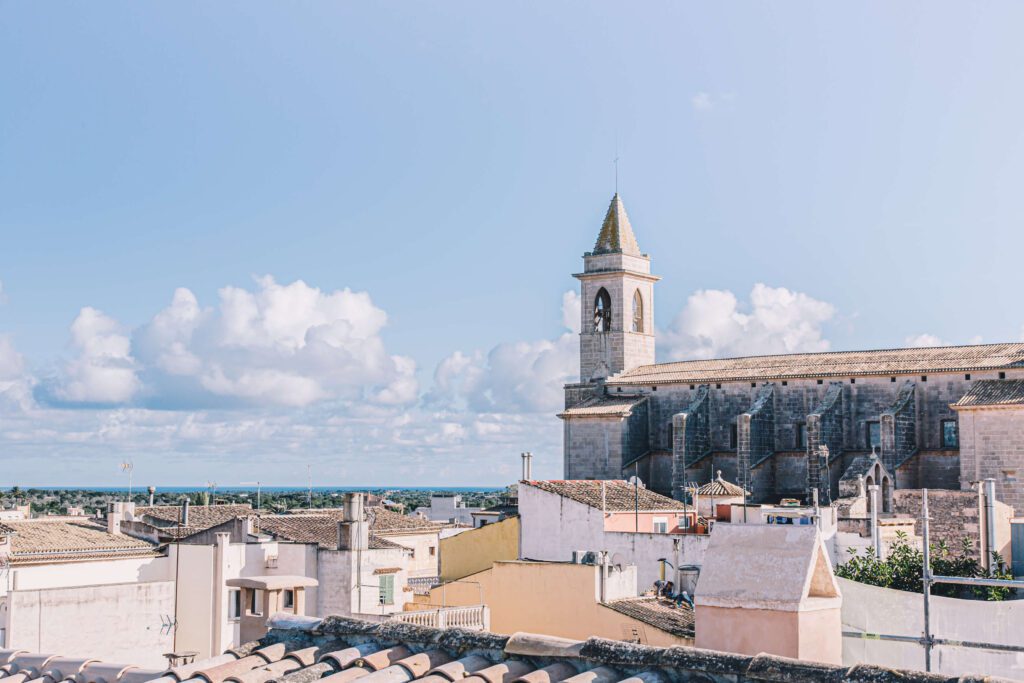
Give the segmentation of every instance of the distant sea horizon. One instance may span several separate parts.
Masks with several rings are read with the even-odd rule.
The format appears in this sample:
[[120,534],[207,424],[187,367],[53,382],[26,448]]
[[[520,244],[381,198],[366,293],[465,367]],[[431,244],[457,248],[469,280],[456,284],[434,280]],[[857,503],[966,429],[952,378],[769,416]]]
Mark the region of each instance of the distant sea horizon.
[[[486,492],[504,489],[505,486],[471,486],[461,487],[439,486],[399,486],[372,485],[368,486],[313,486],[312,491],[320,493],[374,491],[426,491],[449,492]],[[41,485],[17,485],[21,490],[56,491],[87,491],[101,493],[128,493],[129,486],[63,486]],[[203,485],[195,486],[156,486],[157,493],[188,493],[208,491],[212,488],[218,492],[233,492],[240,493],[257,491],[257,486],[221,486],[211,487]],[[262,492],[282,493],[305,492],[309,490],[308,486],[268,486],[259,487]],[[133,494],[143,494],[148,492],[148,485],[130,487]],[[16,485],[0,485],[0,491],[9,489]]]

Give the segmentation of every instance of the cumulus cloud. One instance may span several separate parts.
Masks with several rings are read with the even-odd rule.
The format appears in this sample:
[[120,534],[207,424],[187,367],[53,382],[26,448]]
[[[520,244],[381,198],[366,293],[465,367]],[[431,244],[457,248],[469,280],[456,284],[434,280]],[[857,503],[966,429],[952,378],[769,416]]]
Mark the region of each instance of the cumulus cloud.
[[563,384],[578,379],[579,366],[578,335],[581,317],[579,296],[571,291],[564,294],[562,300],[562,323],[568,330],[555,339],[502,343],[485,352],[479,351],[468,353],[457,351],[441,361],[434,372],[434,398],[447,401],[447,405],[466,408],[478,412],[506,412],[551,413],[563,406]]
[[918,335],[906,337],[904,341],[905,346],[910,347],[932,347],[945,346],[949,344],[937,336],[929,333],[923,333]]
[[65,401],[87,403],[122,403],[130,400],[140,388],[136,364],[130,353],[131,341],[117,322],[100,311],[90,307],[84,307],[71,325],[72,344],[78,355],[66,365],[63,383],[57,390],[57,395]]
[[670,359],[726,357],[760,354],[827,351],[830,343],[824,338],[823,326],[836,314],[833,305],[802,293],[757,283],[751,291],[749,304],[743,306],[733,292],[721,290],[700,290],[690,296],[685,307],[659,337],[659,349]]
[[385,312],[374,305],[368,293],[344,289],[327,293],[300,280],[282,285],[269,276],[257,279],[254,291],[232,286],[221,288],[217,307],[203,308],[189,289],[177,289],[170,304],[133,335],[133,348],[139,361],[145,365],[152,395],[174,398],[175,402],[201,401],[209,396],[248,403],[304,406],[330,398],[364,398],[394,405],[414,401],[419,391],[414,360],[388,354],[379,335],[388,320]]

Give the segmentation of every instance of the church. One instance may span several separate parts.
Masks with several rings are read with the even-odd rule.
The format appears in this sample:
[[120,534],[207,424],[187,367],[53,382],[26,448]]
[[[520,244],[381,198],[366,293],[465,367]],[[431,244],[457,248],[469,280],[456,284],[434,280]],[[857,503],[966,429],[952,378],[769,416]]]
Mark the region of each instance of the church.
[[620,196],[613,196],[592,252],[585,252],[583,272],[575,274],[581,286],[580,382],[565,385],[564,431],[564,475],[566,479],[621,479],[636,475],[650,489],[680,499],[689,487],[710,482],[718,470],[750,492],[752,502],[776,502],[785,497],[808,501],[816,488],[822,503],[837,499],[845,481],[877,471],[884,501],[893,488],[972,489],[983,479],[995,479],[998,499],[1020,510],[1024,507],[1024,343],[794,354],[657,363],[653,296],[659,277],[651,273],[651,257],[641,251]]

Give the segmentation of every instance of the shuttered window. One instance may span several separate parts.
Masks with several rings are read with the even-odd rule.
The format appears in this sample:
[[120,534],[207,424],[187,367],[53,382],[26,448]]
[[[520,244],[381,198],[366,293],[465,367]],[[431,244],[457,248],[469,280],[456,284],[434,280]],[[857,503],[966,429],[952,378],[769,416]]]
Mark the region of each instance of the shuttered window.
[[386,574],[379,577],[379,600],[381,605],[394,605],[394,574]]

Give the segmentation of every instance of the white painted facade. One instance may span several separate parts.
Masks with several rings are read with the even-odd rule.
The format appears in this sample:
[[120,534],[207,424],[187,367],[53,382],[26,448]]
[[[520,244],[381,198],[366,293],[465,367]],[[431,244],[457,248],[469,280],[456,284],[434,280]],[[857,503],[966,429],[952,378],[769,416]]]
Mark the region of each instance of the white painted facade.
[[472,513],[481,511],[481,507],[466,507],[461,495],[432,495],[429,507],[419,507],[414,510],[413,515],[432,521],[459,523],[473,525]]
[[[981,600],[965,600],[934,596],[929,600],[931,633],[938,638],[1020,646],[1024,627],[1024,601],[1016,600],[993,602]],[[842,630],[919,637],[923,632],[923,598],[921,594],[876,587],[838,578],[843,597],[842,616]],[[984,674],[1018,680],[1024,679],[1024,653],[951,646],[937,646],[932,653],[932,671],[947,676],[970,674]],[[844,665],[864,663],[893,668],[924,670],[924,652],[922,646],[914,643],[848,638],[843,638],[842,656]]]
[[702,565],[709,540],[708,535],[624,532],[605,530],[605,513],[598,509],[528,485],[519,485],[519,511],[521,523],[520,559],[530,560],[571,561],[573,551],[607,551],[613,564],[636,565],[638,589],[642,591],[652,586],[654,581],[660,578],[661,568],[660,558],[665,558],[675,566]]

